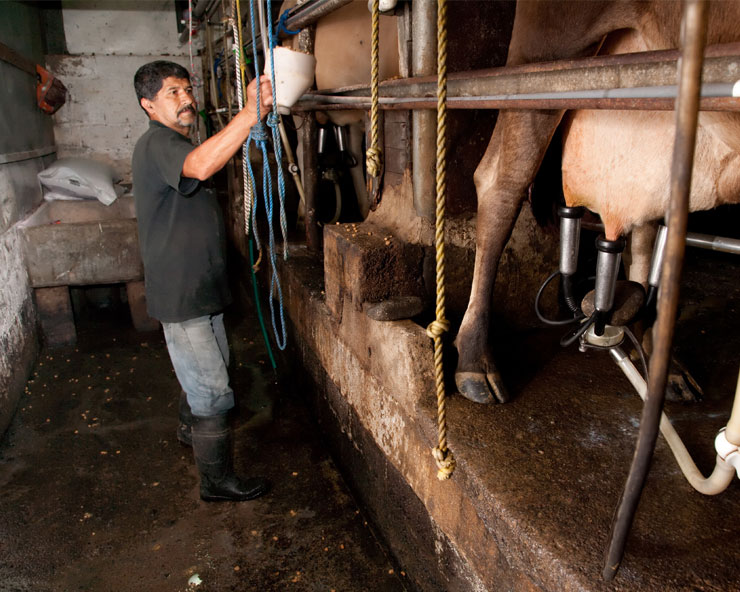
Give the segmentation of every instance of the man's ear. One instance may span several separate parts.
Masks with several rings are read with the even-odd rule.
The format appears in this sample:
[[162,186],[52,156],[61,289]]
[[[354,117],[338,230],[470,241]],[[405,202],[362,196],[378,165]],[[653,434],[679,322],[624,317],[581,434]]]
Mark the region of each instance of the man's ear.
[[144,97],[140,99],[140,104],[143,109],[150,115],[154,112],[154,108],[152,102],[148,99]]

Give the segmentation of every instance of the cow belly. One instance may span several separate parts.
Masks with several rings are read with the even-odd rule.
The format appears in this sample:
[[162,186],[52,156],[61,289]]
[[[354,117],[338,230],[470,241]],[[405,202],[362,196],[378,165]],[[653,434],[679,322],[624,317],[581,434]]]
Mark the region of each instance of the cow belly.
[[[662,217],[667,209],[670,193],[670,175],[674,133],[674,114],[669,112],[604,111],[576,111],[569,114],[565,127],[562,165],[564,194],[568,205],[582,205],[599,214],[604,222],[607,238],[613,239],[632,230],[636,226]],[[700,125],[698,132],[690,202],[690,211],[710,209],[722,203],[734,203],[740,201],[740,156]]]
[[[365,2],[351,2],[318,21],[315,35],[316,79],[317,89],[325,89],[365,84],[369,84],[371,79],[371,16]],[[379,20],[379,80],[385,80],[398,76],[398,45],[396,17],[381,16]]]

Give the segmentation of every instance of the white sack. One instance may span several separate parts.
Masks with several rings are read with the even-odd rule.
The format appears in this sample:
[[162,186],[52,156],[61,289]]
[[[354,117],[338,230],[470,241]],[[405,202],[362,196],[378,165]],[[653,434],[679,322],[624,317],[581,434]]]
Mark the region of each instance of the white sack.
[[38,173],[38,178],[44,191],[44,199],[48,201],[57,199],[64,200],[97,199],[105,205],[109,205],[124,192],[123,188],[114,185],[115,173],[110,165],[90,159],[75,157],[58,159],[44,170]]

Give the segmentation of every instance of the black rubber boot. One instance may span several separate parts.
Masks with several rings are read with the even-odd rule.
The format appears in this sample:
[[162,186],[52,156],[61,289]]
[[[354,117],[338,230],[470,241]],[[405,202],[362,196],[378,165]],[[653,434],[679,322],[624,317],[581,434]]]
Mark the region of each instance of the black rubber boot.
[[190,447],[192,446],[192,438],[191,434],[193,419],[192,413],[189,405],[187,401],[187,396],[185,392],[181,390],[180,392],[179,405],[179,422],[177,430],[177,439],[182,445]]
[[260,477],[256,477],[242,480],[232,470],[231,434],[227,414],[214,416],[206,417],[193,416],[192,431],[192,440],[195,459],[200,475],[200,498],[205,501],[244,501],[254,499],[263,495],[269,490],[269,482]]

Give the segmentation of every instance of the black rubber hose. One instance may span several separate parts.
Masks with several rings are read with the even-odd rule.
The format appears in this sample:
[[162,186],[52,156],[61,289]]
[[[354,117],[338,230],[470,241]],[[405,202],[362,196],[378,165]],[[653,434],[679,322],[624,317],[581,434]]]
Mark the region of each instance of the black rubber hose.
[[[540,299],[545,289],[556,276],[560,274],[560,270],[555,270],[545,281],[539,289],[536,296],[534,306],[536,315],[540,321],[547,325],[554,326],[564,326],[578,321],[581,317],[577,316],[574,318],[559,320],[546,319],[540,311]],[[580,309],[576,308],[573,314],[580,313]]]
[[564,301],[576,318],[580,318],[582,314],[580,307],[576,301],[573,286],[572,275],[561,274],[561,284]]
[[560,339],[560,344],[563,347],[567,347],[579,339],[595,322],[597,317],[596,313],[595,313],[585,321],[582,324],[576,331],[569,336],[567,335]]

